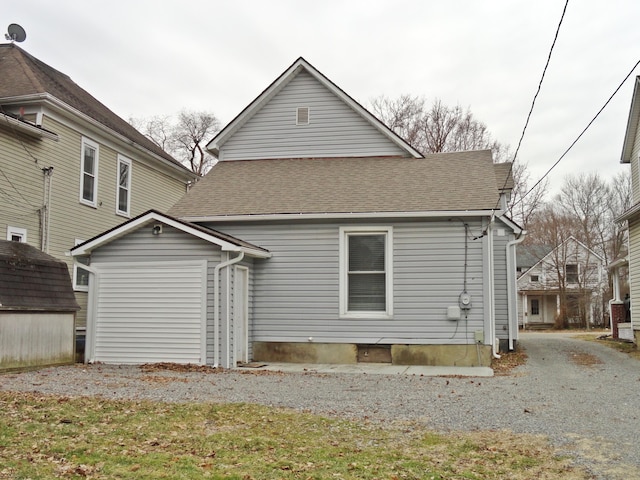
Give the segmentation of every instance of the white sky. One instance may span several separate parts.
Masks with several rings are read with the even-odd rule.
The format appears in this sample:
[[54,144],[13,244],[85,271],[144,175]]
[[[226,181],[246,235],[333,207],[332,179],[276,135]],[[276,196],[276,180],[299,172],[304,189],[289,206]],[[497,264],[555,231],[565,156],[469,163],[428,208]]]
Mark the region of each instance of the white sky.
[[[28,37],[20,46],[41,60],[64,73],[123,118],[173,114],[183,109],[213,111],[225,126],[300,55],[363,105],[380,94],[393,98],[405,93],[425,96],[429,102],[438,97],[447,105],[469,107],[476,118],[485,123],[495,138],[515,150],[565,3],[561,0],[241,0],[229,1],[183,0],[18,0],[2,2],[0,31],[13,22],[22,25]],[[640,2],[636,0],[570,0],[549,69],[517,160],[528,163],[532,184],[554,163],[588,123],[640,57]],[[640,74],[637,69],[598,120],[550,176],[553,192],[559,188],[566,173],[597,172],[607,178],[630,167],[619,164],[635,75]]]

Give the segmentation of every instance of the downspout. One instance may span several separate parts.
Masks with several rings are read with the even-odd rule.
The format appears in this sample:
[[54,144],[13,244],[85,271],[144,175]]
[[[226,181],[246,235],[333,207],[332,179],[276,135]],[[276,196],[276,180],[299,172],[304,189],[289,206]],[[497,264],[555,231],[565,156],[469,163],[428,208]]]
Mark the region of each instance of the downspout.
[[[517,238],[507,243],[506,248],[507,281],[507,299],[508,305],[509,339],[509,350],[512,351],[514,347],[513,342],[514,342],[513,321],[515,319],[517,331],[517,301],[515,301],[517,294],[515,271],[515,265],[513,265],[513,259],[515,255],[515,246],[523,242],[527,232],[523,230]],[[511,248],[513,247],[514,256],[511,255]]]
[[[219,291],[220,287],[219,274],[222,269],[239,262],[243,260],[244,256],[244,251],[241,251],[238,256],[217,265],[214,269],[214,350],[214,363],[213,367],[217,368],[219,365],[218,361],[219,357],[219,327],[220,321],[219,306],[220,308]],[[229,355],[229,333],[228,329],[230,320],[228,310],[227,313],[227,355]]]
[[493,234],[492,227],[494,221],[492,216],[489,222],[486,230],[488,239],[488,252],[489,288],[489,310],[490,314],[489,325],[489,339],[491,342],[491,349],[493,358],[499,359],[500,357],[496,350],[495,315],[495,293],[494,270]]
[[43,204],[41,216],[41,251],[49,254],[49,234],[50,230],[49,226],[50,220],[50,207],[51,199],[52,179],[53,167],[49,167],[47,168],[42,168],[43,176]]

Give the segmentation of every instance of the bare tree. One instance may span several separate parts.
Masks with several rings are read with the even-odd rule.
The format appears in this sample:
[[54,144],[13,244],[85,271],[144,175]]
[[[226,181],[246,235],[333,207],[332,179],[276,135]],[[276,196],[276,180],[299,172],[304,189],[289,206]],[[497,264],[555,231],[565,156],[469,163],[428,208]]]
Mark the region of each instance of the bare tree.
[[465,109],[459,105],[452,107],[444,105],[440,99],[435,99],[429,107],[424,97],[405,94],[393,100],[385,96],[375,97],[370,103],[372,112],[384,123],[406,141],[423,154],[433,153],[489,149],[493,150],[495,162],[507,160],[508,148],[493,139],[486,125],[474,117],[469,108]]
[[[487,149],[491,149],[495,163],[511,160],[511,154],[508,145],[503,144],[494,139],[485,124],[474,117],[469,108],[465,109],[459,105],[451,107],[445,105],[437,98],[429,107],[424,97],[404,94],[394,99],[383,96],[375,97],[370,103],[372,112],[384,123],[406,141],[423,154]],[[541,205],[547,189],[547,181],[542,182],[529,192],[528,187],[529,175],[525,164],[514,164],[512,172],[514,184],[508,209],[512,219],[526,228],[530,218]]]
[[219,131],[219,121],[213,113],[201,111],[182,111],[175,118],[171,116],[158,116],[145,119],[129,119],[130,123],[144,134],[161,148],[183,163],[195,173],[201,176],[205,174],[215,162],[215,158],[206,152],[204,148],[205,143]]

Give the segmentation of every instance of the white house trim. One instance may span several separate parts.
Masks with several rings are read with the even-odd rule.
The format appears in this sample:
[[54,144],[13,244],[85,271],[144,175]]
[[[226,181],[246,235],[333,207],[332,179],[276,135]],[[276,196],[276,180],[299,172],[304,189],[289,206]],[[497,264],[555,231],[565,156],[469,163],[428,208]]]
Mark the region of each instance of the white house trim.
[[415,149],[362,106],[326,77],[304,59],[300,57],[250,104],[207,144],[206,148],[221,161],[225,159],[220,157],[220,147],[258,111],[304,69],[308,73],[356,112],[387,138],[414,158],[423,158],[422,154]]
[[246,255],[258,258],[270,258],[271,254],[265,250],[236,244],[230,242],[217,236],[213,233],[209,234],[195,227],[186,224],[173,218],[152,210],[145,213],[105,233],[87,241],[71,249],[71,256],[88,255],[95,249],[112,241],[140,227],[153,222],[161,222],[172,227],[206,241],[219,246],[222,251],[239,252],[244,252]]

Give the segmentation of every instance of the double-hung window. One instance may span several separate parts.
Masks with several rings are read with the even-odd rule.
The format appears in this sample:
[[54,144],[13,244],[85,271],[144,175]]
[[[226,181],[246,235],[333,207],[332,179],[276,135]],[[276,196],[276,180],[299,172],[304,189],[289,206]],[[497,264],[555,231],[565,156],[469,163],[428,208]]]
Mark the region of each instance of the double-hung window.
[[82,138],[81,161],[80,196],[80,202],[93,207],[97,206],[98,169],[99,151],[98,144],[86,138]]
[[343,318],[390,318],[393,312],[392,249],[392,227],[341,227],[340,232],[340,313]]
[[116,202],[116,213],[125,216],[130,216],[131,183],[131,161],[125,157],[118,155],[117,183]]

